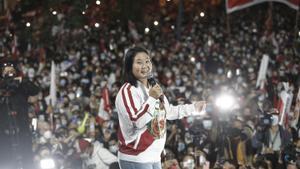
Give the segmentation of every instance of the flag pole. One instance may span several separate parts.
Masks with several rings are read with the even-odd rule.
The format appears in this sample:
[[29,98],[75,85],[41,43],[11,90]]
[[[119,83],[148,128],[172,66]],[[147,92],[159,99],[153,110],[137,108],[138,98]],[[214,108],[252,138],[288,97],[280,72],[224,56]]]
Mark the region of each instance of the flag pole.
[[296,37],[294,37],[296,42],[297,39],[298,27],[299,14],[300,6],[300,0],[299,0],[297,6],[298,4],[298,8],[296,14],[296,15],[295,19],[296,17],[295,22],[295,27],[294,28],[295,32],[294,36]]
[[226,27],[228,35],[229,37],[230,35],[230,31],[231,33],[230,26],[230,16],[227,10],[228,10],[228,0],[225,1],[226,5],[225,3],[226,8],[225,6],[226,20]]

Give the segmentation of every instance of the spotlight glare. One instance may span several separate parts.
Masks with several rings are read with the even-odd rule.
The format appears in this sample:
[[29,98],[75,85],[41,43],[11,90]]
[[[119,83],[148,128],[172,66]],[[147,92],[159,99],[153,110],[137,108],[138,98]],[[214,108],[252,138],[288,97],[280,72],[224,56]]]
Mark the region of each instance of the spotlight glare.
[[195,57],[191,57],[191,62],[195,62]]
[[50,158],[45,158],[47,159],[42,159],[40,162],[41,169],[51,169],[55,168],[55,164],[54,160]]
[[97,28],[101,25],[99,23],[95,23],[94,27],[95,26]]
[[97,0],[96,3],[98,5],[102,4],[101,3],[100,0]]
[[298,33],[299,37],[300,35],[300,30]]
[[220,107],[220,110],[225,110],[223,111],[230,110],[232,108],[233,108],[235,101],[232,95],[227,94],[223,94],[221,95],[218,97],[217,97],[216,101],[216,105],[219,109]]
[[88,25],[84,25],[84,28],[87,29],[89,28]]
[[85,11],[82,11],[82,14],[85,15]]
[[147,26],[145,29],[145,33],[148,33],[150,30]]
[[27,22],[26,25],[26,27],[30,27],[31,26],[30,22]]
[[200,12],[200,16],[203,17],[205,16],[205,13],[204,12]]
[[174,31],[175,27],[174,24],[173,26],[172,24],[171,29],[173,29]]
[[55,15],[57,14],[57,11],[53,10],[55,11],[52,11],[52,14]]
[[156,26],[160,23],[158,21],[154,21],[154,25]]

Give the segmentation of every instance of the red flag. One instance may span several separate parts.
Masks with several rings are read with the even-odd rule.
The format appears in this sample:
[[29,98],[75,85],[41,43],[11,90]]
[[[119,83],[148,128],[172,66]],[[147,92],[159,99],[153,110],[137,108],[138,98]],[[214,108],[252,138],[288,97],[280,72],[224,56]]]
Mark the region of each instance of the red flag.
[[105,86],[102,90],[102,96],[104,103],[104,110],[109,113],[111,113],[111,107],[109,95],[109,91],[107,86]]
[[227,13],[229,13],[246,8],[260,3],[267,2],[277,2],[282,3],[296,10],[300,9],[299,8],[300,0],[226,0],[226,7]]
[[19,54],[18,47],[17,49],[18,45],[18,38],[15,34],[12,42],[11,52],[12,56],[13,59],[17,59],[17,58]]
[[102,89],[101,93],[102,99],[101,97],[99,105],[98,116],[103,120],[109,120],[110,117],[112,112],[110,101],[109,95],[109,91],[107,85],[105,85]]

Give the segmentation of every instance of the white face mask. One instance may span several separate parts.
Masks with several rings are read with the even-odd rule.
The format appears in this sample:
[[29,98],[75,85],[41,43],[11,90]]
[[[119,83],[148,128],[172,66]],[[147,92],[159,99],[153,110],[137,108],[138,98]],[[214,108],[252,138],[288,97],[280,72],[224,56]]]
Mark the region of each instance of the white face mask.
[[192,124],[194,120],[194,117],[190,116],[188,118],[187,116],[187,120],[186,118],[188,124]]
[[90,156],[86,153],[82,153],[81,155],[80,153],[80,158],[84,159],[88,159],[89,157]]
[[275,126],[279,124],[279,117],[276,115],[272,115],[272,126]]
[[118,151],[118,146],[116,145],[111,145],[109,148],[110,152],[115,153]]
[[183,168],[188,169],[194,169],[195,165],[194,160],[190,159],[188,160],[183,162]]
[[43,138],[50,139],[52,136],[52,132],[50,130],[46,130],[48,131],[45,131],[43,135],[45,137]]
[[212,127],[212,121],[210,120],[203,120],[203,127],[208,130],[210,130]]

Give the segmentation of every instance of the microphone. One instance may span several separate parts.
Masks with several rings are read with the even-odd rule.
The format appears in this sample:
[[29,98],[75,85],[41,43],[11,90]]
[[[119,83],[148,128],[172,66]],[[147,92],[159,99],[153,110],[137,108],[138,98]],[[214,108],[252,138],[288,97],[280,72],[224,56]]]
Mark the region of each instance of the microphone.
[[[148,82],[152,87],[157,84],[157,83],[153,75],[151,73],[148,77]],[[160,102],[163,103],[164,103],[164,95],[161,95],[159,98]]]

